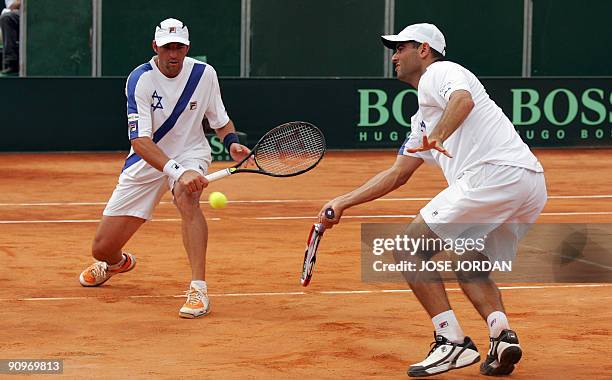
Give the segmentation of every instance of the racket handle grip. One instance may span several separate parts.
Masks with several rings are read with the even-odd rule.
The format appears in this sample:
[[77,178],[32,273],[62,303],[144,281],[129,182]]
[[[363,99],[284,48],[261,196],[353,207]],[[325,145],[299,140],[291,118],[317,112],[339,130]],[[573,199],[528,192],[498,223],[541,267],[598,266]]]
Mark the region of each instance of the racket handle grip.
[[331,220],[335,218],[335,214],[334,210],[330,207],[326,209],[324,213],[326,218]]
[[204,176],[209,182],[212,182],[226,177],[232,174],[234,172],[229,168],[211,173]]

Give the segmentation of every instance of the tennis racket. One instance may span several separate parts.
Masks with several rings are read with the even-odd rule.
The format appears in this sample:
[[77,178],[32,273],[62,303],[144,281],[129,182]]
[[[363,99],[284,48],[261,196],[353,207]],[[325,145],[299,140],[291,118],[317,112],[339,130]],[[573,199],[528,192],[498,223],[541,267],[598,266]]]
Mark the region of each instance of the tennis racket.
[[[302,286],[307,287],[311,280],[314,267],[316,260],[316,255],[319,243],[325,231],[325,226],[321,223],[317,223],[312,226],[309,234],[305,251],[302,272],[300,280]],[[333,219],[335,215],[333,208],[327,208],[325,211],[326,218]]]
[[[232,167],[206,175],[205,178],[210,182],[238,173],[254,173],[277,177],[287,177],[299,175],[314,168],[322,159],[326,149],[325,139],[321,131],[315,126],[307,122],[297,121],[280,125],[267,132],[257,143],[249,155]],[[257,169],[240,168],[250,157],[254,158]]]

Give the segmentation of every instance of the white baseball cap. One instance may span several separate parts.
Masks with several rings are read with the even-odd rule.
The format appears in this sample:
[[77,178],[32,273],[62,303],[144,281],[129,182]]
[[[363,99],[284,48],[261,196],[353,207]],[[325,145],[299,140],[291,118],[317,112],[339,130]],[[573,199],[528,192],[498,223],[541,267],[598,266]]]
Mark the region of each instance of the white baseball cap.
[[190,45],[189,36],[189,32],[187,26],[180,21],[176,19],[172,18],[168,18],[156,26],[155,35],[155,41],[157,46],[162,46],[172,42],[176,42],[181,43],[186,45]]
[[396,35],[385,35],[381,36],[383,44],[388,48],[395,50],[398,42],[417,41],[415,42],[423,43],[427,42],[430,46],[444,56],[446,52],[446,45],[444,36],[440,30],[435,25],[427,23],[420,23],[418,24],[409,25]]

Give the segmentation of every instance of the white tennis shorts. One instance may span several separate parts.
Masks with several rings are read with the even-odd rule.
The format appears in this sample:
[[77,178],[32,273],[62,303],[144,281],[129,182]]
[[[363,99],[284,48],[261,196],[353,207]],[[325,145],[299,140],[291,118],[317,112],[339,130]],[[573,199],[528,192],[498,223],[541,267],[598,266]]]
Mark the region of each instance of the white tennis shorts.
[[[470,238],[475,239],[486,236],[488,240],[483,253],[491,258],[500,259],[510,259],[514,256],[519,241],[539,216],[547,200],[547,193],[544,174],[519,167],[484,164],[472,170],[467,171],[454,183],[435,197],[424,207],[420,210],[420,214],[428,226],[442,239]],[[495,257],[491,257],[493,251]]]
[[[140,177],[133,177],[123,173],[121,174],[117,185],[103,212],[104,216],[132,216],[148,220],[152,218],[153,211],[165,193],[174,187],[174,180],[162,172],[157,171],[156,169],[148,167],[149,171],[144,180]],[[185,168],[196,171],[203,175],[207,173],[209,162],[204,159],[199,159],[189,158],[187,159],[175,159]],[[151,171],[155,169],[155,174]]]

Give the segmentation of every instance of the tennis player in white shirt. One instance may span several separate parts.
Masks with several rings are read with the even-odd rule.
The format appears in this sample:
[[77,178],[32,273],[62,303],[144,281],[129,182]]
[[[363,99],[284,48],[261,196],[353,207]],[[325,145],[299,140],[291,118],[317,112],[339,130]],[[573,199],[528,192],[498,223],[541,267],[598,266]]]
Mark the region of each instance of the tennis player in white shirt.
[[128,134],[132,146],[115,189],[105,209],[93,243],[92,254],[97,261],[80,274],[80,283],[84,286],[99,286],[116,274],[132,270],[136,262],[134,255],[122,251],[123,247],[144,222],[151,219],[153,210],[167,190],[173,191],[174,203],[181,214],[183,243],[191,265],[192,274],[186,301],[178,313],[182,318],[194,318],[209,314],[210,308],[205,277],[205,264],[208,233],[206,221],[199,204],[202,191],[209,184],[204,177],[211,162],[211,149],[203,131],[202,122],[205,117],[234,160],[243,160],[251,151],[239,143],[234,126],[226,112],[221,96],[216,72],[212,66],[186,56],[190,45],[188,28],[178,19],[165,19],[156,28],[152,47],[156,54],[150,61],[139,66],[129,75],[126,85]]
[[[408,228],[407,235],[415,238],[452,239],[487,235],[489,243],[482,252],[472,252],[483,259],[493,261],[515,254],[518,241],[540,214],[548,198],[542,166],[516,132],[511,122],[490,98],[476,76],[461,65],[445,60],[446,46],[444,35],[433,24],[413,24],[396,35],[381,36],[383,44],[396,52],[392,59],[398,79],[418,89],[418,110],[411,120],[413,130],[400,149],[394,165],[379,173],[357,189],[333,199],[322,207],[319,218],[328,228],[338,223],[343,213],[347,208],[379,198],[406,183],[423,161],[440,166],[449,185],[426,205]],[[465,336],[451,307],[440,274],[434,271],[404,275],[417,298],[433,320],[435,341],[432,349],[424,360],[408,367],[408,375],[415,377],[429,376],[476,363],[481,359],[476,347],[469,337]],[[489,327],[490,344],[489,353],[479,368],[483,375],[509,375],[523,355],[516,333],[510,328],[499,289],[487,273],[457,272],[457,278],[463,290]],[[421,251],[412,260],[428,261],[437,251]],[[328,206],[335,210],[335,219],[329,220],[323,214]]]

